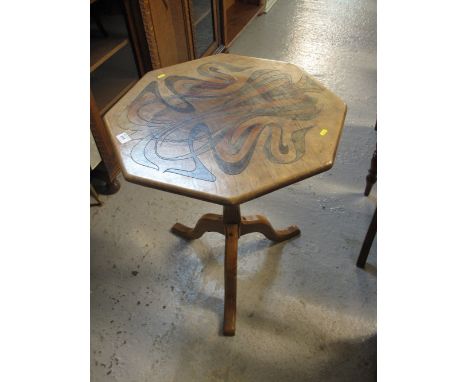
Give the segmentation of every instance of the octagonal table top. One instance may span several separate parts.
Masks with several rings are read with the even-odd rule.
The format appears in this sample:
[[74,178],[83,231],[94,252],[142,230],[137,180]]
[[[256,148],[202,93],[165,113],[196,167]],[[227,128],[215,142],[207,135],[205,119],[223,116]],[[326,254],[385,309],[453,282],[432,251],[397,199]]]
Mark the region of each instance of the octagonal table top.
[[117,102],[104,118],[120,162],[124,177],[131,182],[223,205],[236,205],[332,168],[346,113],[346,104],[302,69],[290,63],[226,54],[220,54],[149,72],[123,97]]

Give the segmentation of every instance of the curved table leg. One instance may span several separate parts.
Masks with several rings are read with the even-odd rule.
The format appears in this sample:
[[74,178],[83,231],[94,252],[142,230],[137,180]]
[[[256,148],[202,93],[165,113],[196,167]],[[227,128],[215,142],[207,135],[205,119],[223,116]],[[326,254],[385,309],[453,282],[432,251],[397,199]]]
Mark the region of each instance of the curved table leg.
[[209,232],[217,232],[221,234],[225,234],[223,220],[221,215],[213,214],[205,214],[198,220],[194,228],[188,227],[180,223],[176,223],[171,229],[171,232],[187,240],[192,240],[200,238],[204,233]]
[[300,234],[299,228],[295,225],[286,228],[282,230],[275,230],[271,224],[265,216],[261,215],[250,216],[242,217],[240,230],[240,234],[242,235],[250,233],[257,232],[261,233],[270,240],[275,242],[279,242],[287,240],[295,236]]
[[239,205],[229,205],[223,207],[223,215],[211,214],[206,214],[201,217],[193,229],[179,223],[175,224],[171,229],[173,233],[182,237],[188,240],[193,240],[199,238],[206,232],[217,232],[225,235],[225,252],[224,273],[225,285],[223,334],[226,336],[235,336],[236,318],[237,273],[237,261],[238,241],[240,236],[246,234],[254,232],[260,232],[269,239],[275,242],[280,242],[288,239],[300,234],[300,229],[296,226],[291,226],[282,230],[275,230],[264,216],[260,215],[241,217]]
[[224,273],[225,283],[224,314],[224,319],[223,332],[225,336],[235,336],[236,314],[236,302],[237,280],[237,256],[239,233],[239,226],[236,224],[226,224],[225,255]]

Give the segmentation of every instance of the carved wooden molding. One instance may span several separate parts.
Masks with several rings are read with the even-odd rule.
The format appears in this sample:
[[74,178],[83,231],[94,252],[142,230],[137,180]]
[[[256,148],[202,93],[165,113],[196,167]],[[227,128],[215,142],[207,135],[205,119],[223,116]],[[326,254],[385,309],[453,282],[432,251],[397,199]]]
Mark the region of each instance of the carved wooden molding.
[[153,20],[151,14],[150,0],[139,0],[140,8],[144,27],[150,56],[153,69],[157,69],[161,67],[161,64],[159,56],[159,52],[155,35],[153,24]]

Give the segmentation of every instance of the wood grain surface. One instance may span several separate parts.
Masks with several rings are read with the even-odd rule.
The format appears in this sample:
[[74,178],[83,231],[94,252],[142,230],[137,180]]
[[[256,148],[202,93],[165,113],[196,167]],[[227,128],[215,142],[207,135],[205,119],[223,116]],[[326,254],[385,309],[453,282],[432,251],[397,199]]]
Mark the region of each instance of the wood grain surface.
[[[329,169],[333,164],[346,113],[345,103],[297,66],[287,63],[228,54],[220,54],[149,72],[106,114],[104,119],[113,139],[113,145],[120,159],[124,176],[131,182],[223,205],[237,205]],[[115,137],[123,132],[131,139],[123,144]]]

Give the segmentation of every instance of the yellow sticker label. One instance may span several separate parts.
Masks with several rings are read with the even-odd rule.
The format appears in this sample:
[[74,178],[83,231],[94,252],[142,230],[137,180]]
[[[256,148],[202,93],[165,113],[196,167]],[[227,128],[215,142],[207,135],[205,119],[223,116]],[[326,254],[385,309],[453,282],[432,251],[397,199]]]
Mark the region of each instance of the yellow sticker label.
[[320,131],[320,135],[323,136],[325,136],[328,132],[328,130],[327,129],[323,129]]
[[157,76],[158,79],[163,78],[167,75],[164,74],[161,74]]

